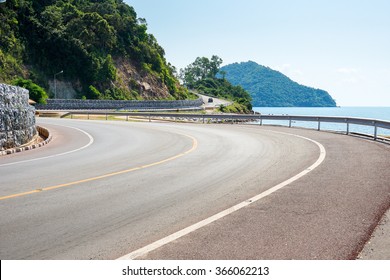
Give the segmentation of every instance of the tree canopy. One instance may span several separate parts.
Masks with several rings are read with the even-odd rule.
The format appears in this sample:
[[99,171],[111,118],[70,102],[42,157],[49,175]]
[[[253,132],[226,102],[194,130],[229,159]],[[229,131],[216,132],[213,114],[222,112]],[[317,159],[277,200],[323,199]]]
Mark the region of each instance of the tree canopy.
[[46,100],[48,96],[45,90],[41,87],[34,83],[30,80],[26,80],[21,78],[18,78],[11,83],[14,85],[19,86],[29,90],[29,98],[38,103],[46,104]]
[[180,75],[183,82],[187,87],[191,88],[198,82],[207,78],[212,79],[216,76],[223,61],[219,56],[213,55],[210,59],[206,57],[197,57],[195,61],[184,69],[182,69]]
[[[179,97],[184,91],[178,87],[179,83],[174,74],[174,69],[166,62],[164,49],[160,46],[152,34],[147,33],[147,22],[143,19],[139,19],[134,9],[121,0],[9,0],[0,6],[1,19],[0,24],[0,81],[9,81],[17,77],[26,76],[26,72],[33,74],[32,79],[37,81],[44,80],[47,86],[47,81],[53,74],[64,69],[64,79],[75,81],[81,86],[81,90],[87,91],[91,85],[103,92],[109,91],[113,95],[113,82],[117,81],[115,58],[123,58],[131,62],[140,71],[146,72],[154,76],[167,86],[170,94],[175,97]],[[123,99],[129,97],[130,93],[124,93]]]

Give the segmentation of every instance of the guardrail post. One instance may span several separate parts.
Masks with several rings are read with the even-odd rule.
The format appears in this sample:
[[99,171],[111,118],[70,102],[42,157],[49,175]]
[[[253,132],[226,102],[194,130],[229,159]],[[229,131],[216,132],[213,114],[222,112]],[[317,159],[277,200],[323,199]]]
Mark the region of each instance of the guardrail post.
[[262,126],[262,122],[263,120],[261,115],[260,114],[259,121],[259,125]]
[[377,131],[378,129],[377,124],[374,120],[374,139],[376,142],[377,138]]
[[126,115],[126,121],[130,120],[129,119],[129,115]]
[[203,125],[205,122],[205,116],[203,114]]
[[70,114],[71,118],[72,120],[73,118],[73,114]]
[[106,120],[108,120],[108,114],[106,112],[105,117],[106,115]]
[[320,131],[321,125],[320,118],[317,118],[318,122],[318,131]]
[[349,119],[344,120],[346,121],[347,127],[346,134],[349,135],[349,130],[350,132],[349,125]]
[[89,120],[89,112],[87,115],[87,119]]
[[289,128],[293,127],[292,126],[292,121],[290,116],[289,118]]

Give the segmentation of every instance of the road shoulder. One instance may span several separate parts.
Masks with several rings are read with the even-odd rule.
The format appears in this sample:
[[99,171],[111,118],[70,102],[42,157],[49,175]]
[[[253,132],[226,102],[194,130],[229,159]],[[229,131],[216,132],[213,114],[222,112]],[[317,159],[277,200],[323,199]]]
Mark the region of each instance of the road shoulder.
[[366,260],[390,260],[390,211],[389,209],[378,225],[373,234],[370,240],[369,240],[357,259]]

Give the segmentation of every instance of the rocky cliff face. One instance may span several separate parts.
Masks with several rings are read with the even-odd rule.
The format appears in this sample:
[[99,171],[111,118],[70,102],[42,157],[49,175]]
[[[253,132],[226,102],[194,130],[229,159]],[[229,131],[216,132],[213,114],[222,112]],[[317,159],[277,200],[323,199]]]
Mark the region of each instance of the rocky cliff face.
[[19,87],[2,84],[0,84],[0,150],[3,150],[20,146],[27,143],[32,140],[37,133],[35,122],[35,108],[28,104],[29,95],[27,90]]
[[[161,77],[146,72],[136,68],[130,61],[123,58],[116,58],[115,63],[117,79],[111,82],[113,86],[126,92],[130,92],[133,100],[157,100],[172,99],[172,97],[167,86],[162,82]],[[56,99],[72,99],[79,98],[79,92],[82,92],[82,87],[79,81],[65,81],[58,79],[56,81],[52,80],[48,80],[49,87],[48,91],[52,93],[56,92]]]
[[144,71],[140,71],[133,66],[128,60],[121,58],[117,58],[115,61],[117,72],[118,79],[115,83],[117,87],[121,88],[135,92],[135,95],[140,97],[146,100],[152,100],[167,99],[172,98],[166,85],[162,82],[161,78],[155,76],[151,74]]

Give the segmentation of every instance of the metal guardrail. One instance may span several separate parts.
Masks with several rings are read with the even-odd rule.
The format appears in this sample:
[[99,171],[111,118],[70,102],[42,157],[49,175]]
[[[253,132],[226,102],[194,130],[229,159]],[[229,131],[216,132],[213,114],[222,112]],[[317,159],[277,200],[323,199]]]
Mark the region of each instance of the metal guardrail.
[[389,129],[390,131],[390,121],[371,119],[347,117],[337,117],[315,116],[304,116],[282,115],[265,115],[255,114],[251,115],[233,114],[193,114],[171,113],[163,113],[151,112],[147,113],[139,112],[125,112],[103,111],[71,111],[61,117],[76,115],[101,115],[105,116],[107,120],[109,116],[125,116],[128,121],[128,117],[142,117],[146,118],[150,121],[154,118],[172,118],[176,120],[179,119],[196,119],[204,123],[210,120],[216,120],[227,121],[232,123],[245,121],[246,122],[257,122],[262,126],[264,120],[269,120],[288,121],[288,127],[292,127],[294,121],[314,122],[317,123],[317,130],[321,131],[321,123],[331,123],[346,124],[346,135],[350,134],[350,125],[360,125],[373,127],[374,130],[373,135],[374,140],[378,140],[378,128]]
[[373,136],[376,141],[378,137],[378,128],[390,129],[390,121],[386,121],[373,119],[360,118],[346,117],[337,117],[315,116],[293,116],[285,115],[287,116],[275,115],[266,115],[260,117],[260,124],[264,120],[282,120],[289,121],[289,127],[291,127],[293,121],[297,121],[316,122],[318,125],[317,130],[321,131],[321,123],[331,123],[346,124],[346,135],[350,134],[350,125],[352,124],[357,125],[370,126],[374,128]]

